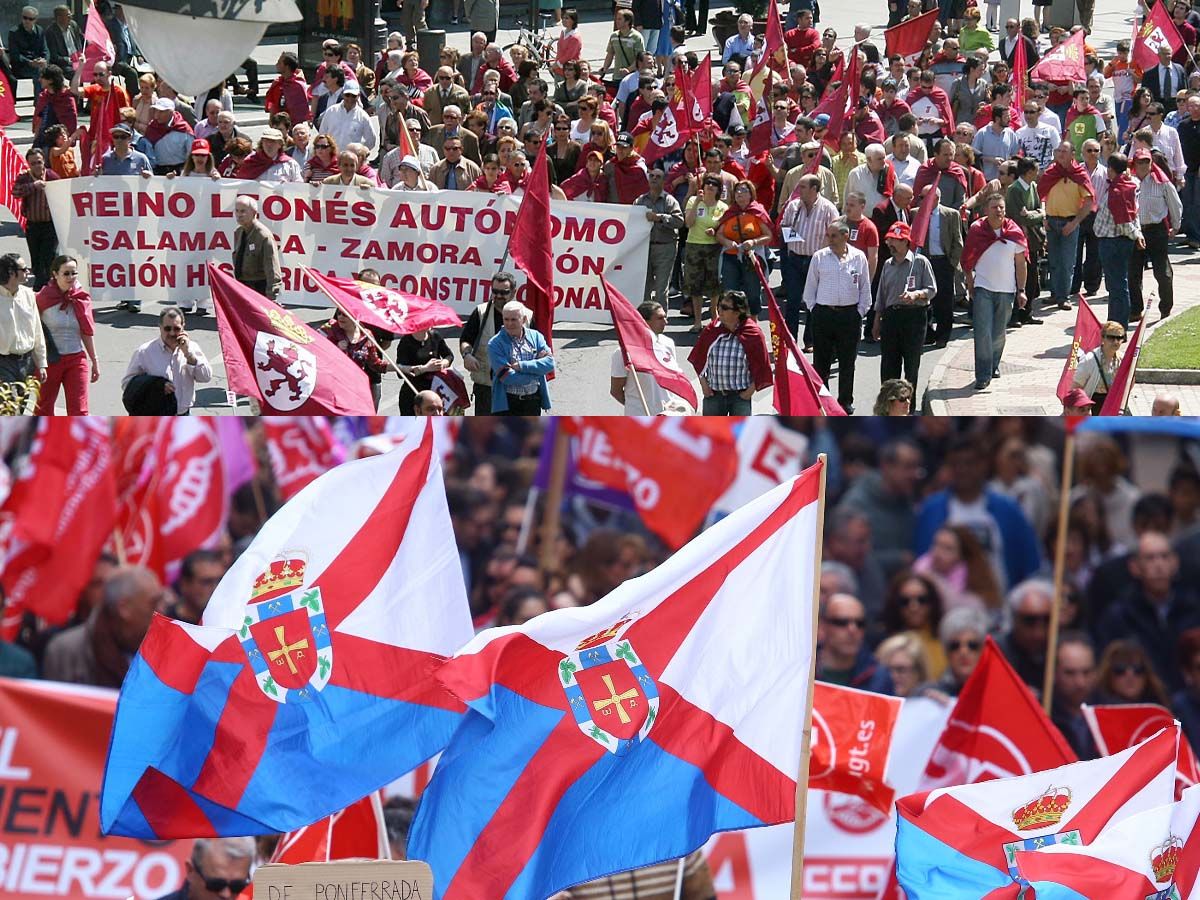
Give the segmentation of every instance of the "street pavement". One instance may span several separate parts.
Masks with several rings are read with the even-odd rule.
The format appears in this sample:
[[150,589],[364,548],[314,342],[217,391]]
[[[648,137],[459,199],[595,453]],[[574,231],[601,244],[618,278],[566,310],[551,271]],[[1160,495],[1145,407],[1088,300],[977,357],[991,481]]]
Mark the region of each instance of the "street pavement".
[[[554,414],[619,414],[621,408],[609,395],[610,364],[616,341],[610,326],[563,322],[554,329],[558,376],[551,385]],[[136,346],[156,337],[158,304],[146,303],[140,316],[116,310],[109,304],[101,304],[96,311],[100,381],[90,387],[90,411],[97,414],[122,414],[120,379]],[[213,363],[215,374],[212,384],[198,388],[195,412],[216,415],[248,411],[244,401],[235,409],[229,401],[213,317],[188,319],[188,330]],[[850,0],[844,3],[823,5],[821,27],[835,27],[844,45],[857,22],[874,25],[874,38],[882,45],[880,30],[886,17],[884,0]],[[858,414],[869,414],[879,387],[878,345],[862,344],[856,368],[855,403]],[[1098,0],[1096,19],[1099,51],[1130,32],[1125,0]],[[922,358],[918,398],[943,357],[970,346],[970,331],[960,312],[952,340],[945,350],[928,350]],[[611,19],[595,12],[580,26],[587,57],[600,56],[611,29]],[[255,140],[267,123],[260,105],[249,105],[240,96],[234,104],[240,128]],[[695,338],[687,332],[690,323],[673,311],[667,333],[676,341],[682,366],[689,377],[695,375],[685,358]],[[25,252],[24,243],[9,212],[0,206],[0,252]],[[9,129],[9,134],[22,149],[28,146],[32,104],[24,84],[17,104],[23,120]],[[296,48],[286,43],[261,44],[254,54],[267,76],[281,50]],[[383,413],[397,413],[398,380],[391,372],[384,379]],[[470,34],[462,26],[447,31],[447,43],[466,51]],[[756,414],[772,412],[770,389],[758,393],[753,401]],[[688,47],[702,53],[717,48],[710,35],[689,39]],[[327,313],[319,308],[300,308],[296,312],[303,320],[318,324]],[[505,45],[516,39],[516,31],[501,29],[497,41]],[[770,279],[781,297],[778,271]],[[719,4],[709,10],[712,15],[728,4]],[[1017,363],[1015,341],[1013,356],[1005,360]],[[1024,14],[1029,14],[1029,0],[1024,0]],[[986,407],[972,412],[999,412]],[[60,396],[59,412],[66,412]],[[1048,325],[1041,329],[1059,333]],[[832,388],[836,391],[836,368]]]

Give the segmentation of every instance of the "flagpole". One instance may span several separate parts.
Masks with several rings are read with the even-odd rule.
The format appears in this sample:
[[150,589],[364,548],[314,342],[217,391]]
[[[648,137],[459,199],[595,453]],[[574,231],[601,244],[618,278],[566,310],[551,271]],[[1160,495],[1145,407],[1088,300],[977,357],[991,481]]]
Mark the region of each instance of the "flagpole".
[[[353,321],[361,329],[378,352],[385,363],[390,369],[396,372],[415,394],[419,394],[422,390],[417,387],[410,377],[403,372],[397,363],[393,362],[387,355],[376,339],[373,333],[339,303],[335,296],[328,290],[320,279],[313,279],[321,290],[331,301],[337,309]],[[404,414],[403,409],[400,414]]]
[[123,535],[119,526],[114,526],[112,533],[115,554],[119,565],[123,567],[126,565],[126,554]]
[[[1122,399],[1121,404],[1116,414],[1119,415],[1126,410],[1136,378],[1137,364],[1136,357],[1132,362]],[[1132,351],[1136,353],[1141,349],[1133,346]],[[1143,324],[1139,321],[1139,330]],[[1145,314],[1143,312],[1143,320]]]
[[803,880],[805,833],[808,792],[808,781],[811,746],[812,712],[814,698],[816,663],[816,638],[819,610],[821,567],[826,494],[827,455],[823,453],[817,456],[821,467],[818,498],[812,594],[812,618],[810,636],[811,649],[808,676],[807,700],[805,707],[800,764],[796,783],[795,806],[796,814],[793,845],[790,900],[803,900]]
[[636,371],[631,363],[627,369],[637,388],[638,393],[647,416],[652,416],[656,414],[651,412],[644,392],[639,380],[638,380]]
[[541,543],[539,557],[539,562],[543,571],[552,571],[555,567],[556,550],[555,546],[561,518],[561,506],[564,496],[570,437],[563,429],[559,422],[555,430],[554,443],[546,507],[541,529]]
[[1073,479],[1075,428],[1068,425],[1064,450],[1054,565],[1054,601],[1051,607],[1043,685],[1042,706],[1048,716],[1052,706],[1055,665],[1056,661],[1060,615],[1064,591],[1066,549],[1070,500],[1069,496]]
[[673,900],[681,900],[683,886],[685,866],[685,857],[681,857],[678,861],[677,870],[674,889]]

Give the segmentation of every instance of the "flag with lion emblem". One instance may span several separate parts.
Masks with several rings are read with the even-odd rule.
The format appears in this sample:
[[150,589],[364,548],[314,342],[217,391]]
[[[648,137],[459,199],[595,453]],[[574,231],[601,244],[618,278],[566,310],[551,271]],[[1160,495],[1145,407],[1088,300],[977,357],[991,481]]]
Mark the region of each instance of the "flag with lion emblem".
[[367,374],[332,342],[269,299],[247,287],[210,261],[207,267],[229,390],[259,400],[264,414],[306,415],[313,414],[341,415],[374,414],[375,410]]
[[258,834],[294,830],[331,814],[406,773],[446,745],[465,709],[432,678],[437,666],[472,635],[470,616],[431,424],[386,454],[339,465],[304,488],[271,518],[221,580],[198,627],[156,615],[125,680],[119,698],[101,796],[101,827],[107,833],[150,839]]

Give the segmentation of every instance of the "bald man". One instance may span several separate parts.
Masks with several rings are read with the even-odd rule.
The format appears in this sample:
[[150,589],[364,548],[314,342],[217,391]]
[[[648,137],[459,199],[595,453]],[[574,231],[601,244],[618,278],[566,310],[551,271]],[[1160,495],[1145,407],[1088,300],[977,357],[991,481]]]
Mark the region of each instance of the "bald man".
[[1151,416],[1157,417],[1166,416],[1181,416],[1181,405],[1179,399],[1171,394],[1161,393],[1156,395],[1152,403]]

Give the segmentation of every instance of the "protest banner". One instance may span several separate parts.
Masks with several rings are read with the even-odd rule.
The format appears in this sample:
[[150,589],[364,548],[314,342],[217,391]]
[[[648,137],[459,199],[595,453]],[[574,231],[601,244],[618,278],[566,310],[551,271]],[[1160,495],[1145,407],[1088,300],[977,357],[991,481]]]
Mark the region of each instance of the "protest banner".
[[[368,267],[381,272],[383,286],[448,304],[463,317],[488,298],[491,276],[498,270],[521,198],[463,191],[431,194],[293,184],[269,185],[246,181],[102,176],[92,179],[67,179],[48,185],[47,197],[61,246],[83,260],[82,278],[96,302],[137,298],[144,303],[165,301],[187,306],[209,293],[205,265],[210,259],[232,271],[235,197],[243,193],[258,197],[261,219],[278,241],[283,279],[280,303],[329,307],[329,301],[302,266],[344,278]],[[551,201],[556,320],[609,323],[601,275],[627,296],[640,297],[644,289],[650,226],[640,208],[606,204]],[[517,270],[518,300],[526,297],[525,276]]]
[[60,897],[76,900],[151,900],[175,890],[184,882],[184,862],[191,849],[191,841],[148,842],[99,834],[99,789],[117,698],[117,691],[12,679],[0,679],[0,895],[9,900]]
[[393,900],[420,900],[433,897],[433,875],[427,863],[416,861],[308,862],[294,865],[270,864],[258,868],[254,875],[255,897],[259,900],[330,900],[334,898],[382,898]]

